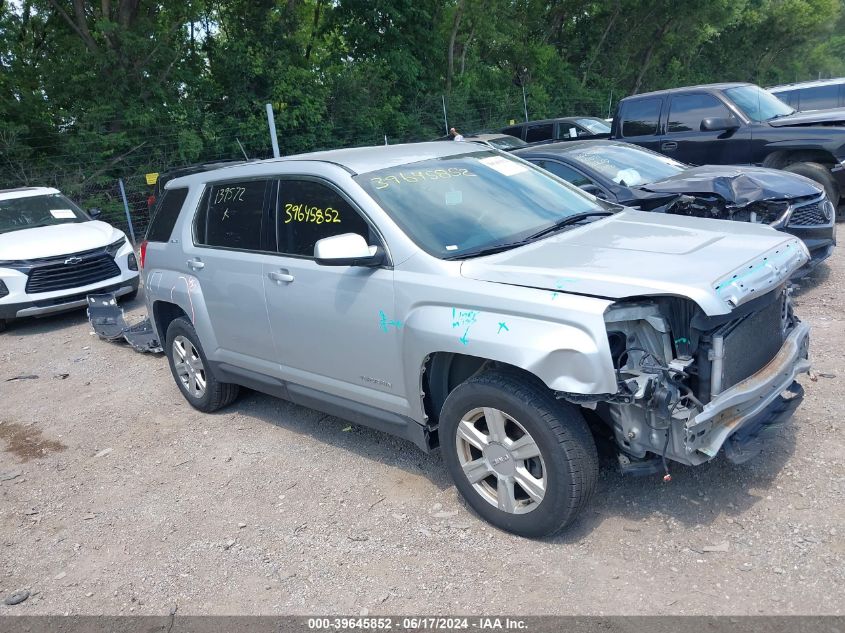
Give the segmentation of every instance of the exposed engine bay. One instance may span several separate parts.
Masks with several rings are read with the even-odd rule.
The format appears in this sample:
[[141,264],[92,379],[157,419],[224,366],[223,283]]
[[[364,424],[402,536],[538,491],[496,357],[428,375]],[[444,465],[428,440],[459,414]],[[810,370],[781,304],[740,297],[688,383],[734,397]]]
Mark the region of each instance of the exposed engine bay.
[[727,459],[740,464],[758,453],[764,439],[789,417],[804,395],[794,376],[809,369],[807,349],[809,328],[793,315],[790,285],[785,284],[741,305],[728,314],[709,317],[690,299],[669,297],[617,302],[605,314],[609,343],[618,385],[617,393],[588,402],[571,394],[558,394],[591,410],[612,432],[622,472],[654,472],[664,469],[668,477],[667,459],[693,465],[710,460],[724,447]]

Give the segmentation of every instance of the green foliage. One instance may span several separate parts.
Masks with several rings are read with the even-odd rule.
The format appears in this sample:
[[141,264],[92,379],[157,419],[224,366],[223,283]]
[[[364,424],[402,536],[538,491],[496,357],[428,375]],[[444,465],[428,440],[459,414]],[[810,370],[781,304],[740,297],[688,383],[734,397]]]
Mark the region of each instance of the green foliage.
[[272,103],[283,154],[335,147],[436,138],[444,134],[443,102],[451,124],[466,132],[500,128],[512,119],[535,118],[576,114],[607,116],[612,104],[631,92],[702,82],[745,79],[762,85],[845,74],[845,0],[391,0],[99,0],[25,0],[0,3],[0,188],[28,184],[53,184],[117,218],[123,210],[114,182],[126,178],[135,205],[145,204],[141,174],[195,162],[242,156],[239,141],[251,158],[267,157],[270,151],[264,104]]

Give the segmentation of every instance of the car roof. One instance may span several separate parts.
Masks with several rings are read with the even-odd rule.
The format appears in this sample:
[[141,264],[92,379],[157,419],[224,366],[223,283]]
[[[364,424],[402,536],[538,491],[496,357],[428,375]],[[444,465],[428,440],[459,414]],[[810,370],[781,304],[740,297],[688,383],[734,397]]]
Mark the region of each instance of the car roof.
[[821,80],[816,80],[783,84],[766,88],[770,91],[779,91],[783,90],[816,87],[831,85],[841,84],[845,83],[845,77],[838,78],[834,78]]
[[61,192],[55,188],[45,187],[21,187],[10,189],[0,190],[0,200],[7,200],[45,195],[59,194]]
[[234,177],[249,175],[256,167],[265,167],[262,171],[266,174],[266,166],[291,162],[319,162],[339,166],[354,175],[417,162],[457,155],[492,151],[489,148],[481,145],[451,141],[434,141],[428,142],[340,149],[314,152],[256,161],[226,167],[174,179],[168,182],[165,188],[184,186],[208,180],[208,174],[218,175],[223,174]]
[[503,129],[518,127],[529,125],[562,122],[574,122],[583,119],[605,120],[594,116],[585,115],[581,116],[573,116],[527,121],[529,122],[516,123],[512,125],[506,126]]
[[721,83],[704,84],[698,85],[660,90],[644,93],[630,95],[622,99],[622,101],[637,98],[670,94],[681,92],[686,92],[696,90],[721,90],[744,86],[755,86],[746,82],[725,82]]
[[481,133],[468,135],[464,135],[464,140],[488,140],[506,138],[517,138],[507,134],[499,132],[500,133]]
[[620,146],[638,149],[630,144],[613,140],[603,139],[585,139],[583,140],[577,140],[553,143],[543,144],[516,149],[512,153],[518,156],[539,155],[551,155],[562,156],[588,147],[605,146]]

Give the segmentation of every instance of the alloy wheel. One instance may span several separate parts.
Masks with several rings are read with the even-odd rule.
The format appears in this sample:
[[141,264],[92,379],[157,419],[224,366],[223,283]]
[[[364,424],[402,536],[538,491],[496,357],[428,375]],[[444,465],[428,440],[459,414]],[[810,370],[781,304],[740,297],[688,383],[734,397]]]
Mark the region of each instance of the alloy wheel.
[[459,462],[464,474],[478,494],[487,502],[505,512],[516,514],[525,514],[537,508],[544,498],[547,484],[546,470],[541,453],[534,439],[516,419],[499,409],[488,407],[472,409],[463,416],[458,424],[455,441]]
[[185,391],[194,398],[199,399],[205,394],[207,383],[206,372],[201,358],[197,350],[190,340],[182,335],[174,337],[172,345],[174,369]]

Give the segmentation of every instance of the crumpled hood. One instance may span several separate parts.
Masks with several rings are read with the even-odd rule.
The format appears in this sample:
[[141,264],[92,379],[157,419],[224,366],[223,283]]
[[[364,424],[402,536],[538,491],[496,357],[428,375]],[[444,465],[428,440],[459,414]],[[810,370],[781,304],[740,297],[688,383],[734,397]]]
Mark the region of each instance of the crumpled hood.
[[463,261],[461,274],[470,279],[545,289],[557,293],[569,292],[615,299],[653,295],[672,295],[692,298],[708,315],[727,314],[736,306],[779,285],[810,258],[801,240],[767,226],[626,210],[608,218],[505,252]]
[[23,229],[0,234],[0,261],[23,260],[56,256],[84,251],[106,246],[125,236],[121,231],[102,221],[87,221],[89,222],[59,224],[51,226]]
[[802,112],[797,112],[791,115],[781,117],[768,121],[769,125],[776,127],[781,127],[818,124],[840,123],[845,127],[845,108],[834,108],[830,109]]
[[727,202],[740,206],[764,200],[782,200],[819,195],[823,190],[811,180],[802,176],[779,170],[757,167],[744,167],[712,165],[691,168],[669,178],[641,186],[636,188],[648,192],[664,194],[708,195],[714,194],[719,196]]

